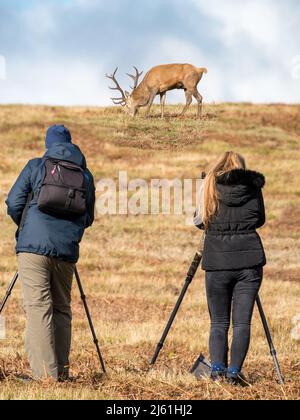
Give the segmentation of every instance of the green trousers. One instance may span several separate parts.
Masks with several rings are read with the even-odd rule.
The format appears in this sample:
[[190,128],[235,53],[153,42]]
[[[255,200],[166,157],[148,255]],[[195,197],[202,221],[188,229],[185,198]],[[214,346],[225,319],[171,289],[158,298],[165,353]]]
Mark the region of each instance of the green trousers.
[[57,379],[67,379],[69,372],[69,357],[71,342],[71,326],[72,322],[71,301],[71,294],[72,280],[75,268],[74,264],[61,261],[57,259],[28,253],[20,253],[18,256],[19,274],[22,287],[23,303],[27,321],[26,338],[26,350],[32,371],[32,375],[34,379],[41,380],[50,377]]

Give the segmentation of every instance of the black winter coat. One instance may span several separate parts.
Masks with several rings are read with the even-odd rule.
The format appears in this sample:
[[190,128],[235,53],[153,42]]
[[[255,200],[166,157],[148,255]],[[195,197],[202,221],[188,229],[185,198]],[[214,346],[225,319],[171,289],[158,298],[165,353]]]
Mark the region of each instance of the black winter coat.
[[261,240],[256,230],[265,224],[265,210],[262,189],[265,184],[265,179],[263,175],[254,171],[237,169],[227,173],[222,176],[217,178],[217,186],[220,202],[218,214],[213,218],[209,224],[205,241],[202,268],[207,271],[235,270],[251,268],[257,266],[264,266],[266,262],[265,254]]

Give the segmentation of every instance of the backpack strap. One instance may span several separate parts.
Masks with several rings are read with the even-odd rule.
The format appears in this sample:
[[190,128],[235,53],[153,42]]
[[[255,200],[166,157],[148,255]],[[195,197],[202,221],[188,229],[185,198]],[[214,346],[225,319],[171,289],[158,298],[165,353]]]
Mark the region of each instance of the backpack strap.
[[22,231],[23,227],[24,229],[25,222],[29,208],[31,200],[32,202],[33,196],[33,192],[30,192],[27,197],[26,205],[25,206],[22,215],[21,221],[19,227],[19,231]]

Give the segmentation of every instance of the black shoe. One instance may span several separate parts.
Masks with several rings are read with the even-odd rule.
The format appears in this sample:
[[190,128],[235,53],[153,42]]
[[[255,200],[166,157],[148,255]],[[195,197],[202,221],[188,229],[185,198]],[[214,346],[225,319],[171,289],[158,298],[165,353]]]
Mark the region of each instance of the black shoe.
[[240,386],[244,387],[249,386],[249,384],[246,379],[245,376],[241,373],[234,374],[228,373],[227,373],[226,377],[226,381],[231,385],[236,386]]
[[226,376],[226,370],[222,371],[213,371],[212,369],[210,376],[210,378],[214,381],[219,381],[225,378]]

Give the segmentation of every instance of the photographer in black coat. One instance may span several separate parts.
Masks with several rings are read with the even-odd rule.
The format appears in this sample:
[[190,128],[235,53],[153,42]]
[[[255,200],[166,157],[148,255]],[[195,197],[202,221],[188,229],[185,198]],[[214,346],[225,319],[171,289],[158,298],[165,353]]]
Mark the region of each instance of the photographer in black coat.
[[[203,187],[201,204],[196,219],[197,227],[206,231],[202,264],[202,268],[206,271],[206,284],[208,304],[211,320],[210,350],[212,365],[212,378],[216,379],[226,375],[229,381],[235,383],[240,382],[243,378],[241,371],[249,348],[251,323],[255,301],[263,279],[263,267],[266,263],[266,258],[261,240],[256,230],[265,224],[265,211],[262,190],[265,184],[265,179],[263,175],[253,171],[247,170],[244,157],[232,152],[227,152],[209,173],[205,180]],[[228,334],[231,317],[231,310],[233,319],[233,338],[230,365],[228,369]]]

